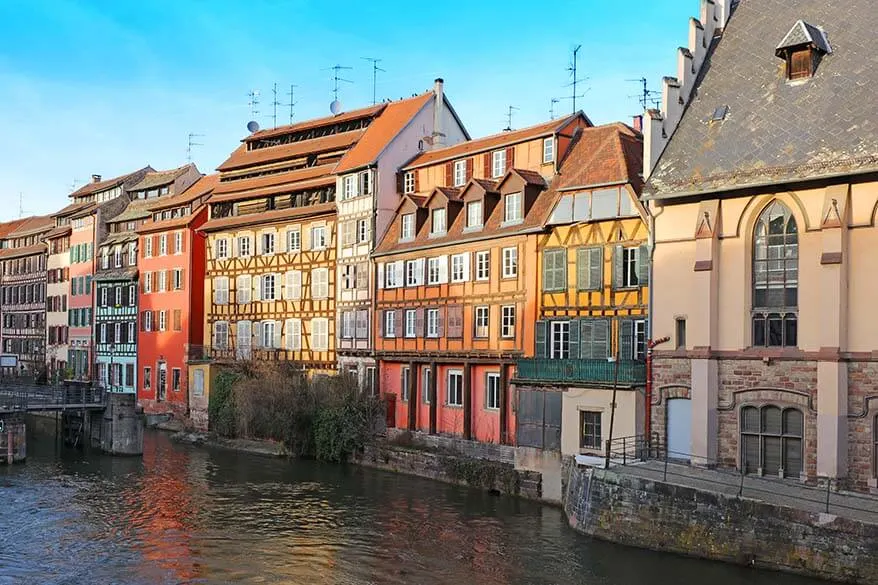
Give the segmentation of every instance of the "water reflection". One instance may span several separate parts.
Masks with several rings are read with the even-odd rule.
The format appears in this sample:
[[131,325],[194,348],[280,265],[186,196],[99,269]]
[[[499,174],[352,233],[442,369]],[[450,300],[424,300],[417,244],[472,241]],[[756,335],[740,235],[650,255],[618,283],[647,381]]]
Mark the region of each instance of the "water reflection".
[[128,583],[137,584],[170,583],[398,584],[550,585],[554,583],[600,585],[654,585],[707,582],[717,585],[807,585],[814,581],[629,549],[590,540],[568,529],[559,510],[428,481],[357,468],[282,461],[229,452],[175,445],[163,434],[146,434],[144,457],[127,459],[59,450],[43,436],[31,439],[27,464],[0,469],[0,527],[0,583]]

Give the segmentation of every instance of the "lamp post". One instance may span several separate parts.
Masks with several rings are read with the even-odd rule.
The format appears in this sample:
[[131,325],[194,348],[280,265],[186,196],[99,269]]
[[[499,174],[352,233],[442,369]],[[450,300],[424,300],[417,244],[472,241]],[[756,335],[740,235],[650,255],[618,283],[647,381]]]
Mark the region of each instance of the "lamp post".
[[114,392],[113,377],[115,347],[116,349],[115,343],[111,343],[109,347],[110,355],[110,366],[108,376],[108,380],[111,392]]
[[609,432],[609,438],[606,447],[605,469],[609,469],[611,454],[611,447],[613,438],[614,422],[616,406],[619,366],[619,348],[617,347],[616,355],[606,359],[614,364],[614,368],[613,389],[611,405],[611,414]]

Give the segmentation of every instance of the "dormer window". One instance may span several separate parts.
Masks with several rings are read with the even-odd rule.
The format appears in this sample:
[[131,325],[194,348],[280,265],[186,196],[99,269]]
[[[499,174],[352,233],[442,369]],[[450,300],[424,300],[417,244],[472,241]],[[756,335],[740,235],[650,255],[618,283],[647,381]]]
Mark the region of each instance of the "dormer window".
[[507,194],[504,199],[504,223],[517,223],[522,221],[523,214],[522,211],[522,193],[520,192]]
[[554,161],[555,157],[554,150],[555,150],[554,146],[555,144],[553,135],[552,137],[548,137],[543,140],[543,163],[549,163]]
[[492,178],[499,178],[505,173],[506,167],[506,150],[492,151]]
[[355,175],[348,175],[343,178],[343,186],[342,199],[344,200],[352,198],[356,196],[357,183]]
[[792,81],[811,77],[814,73],[822,55],[832,53],[825,31],[818,27],[799,20],[793,26],[777,47],[775,52],[777,57],[786,60],[786,78]]
[[415,217],[413,213],[404,214],[401,219],[401,231],[400,240],[409,240],[414,238],[414,231]]
[[403,182],[403,192],[406,194],[415,193],[415,178],[414,171],[409,171],[404,173]]
[[443,208],[432,210],[431,223],[431,234],[436,235],[440,235],[446,233],[446,210]]
[[467,204],[467,228],[480,228],[483,224],[483,220],[482,201],[472,201]]
[[453,186],[458,187],[463,185],[466,183],[467,165],[467,160],[460,160],[453,163]]

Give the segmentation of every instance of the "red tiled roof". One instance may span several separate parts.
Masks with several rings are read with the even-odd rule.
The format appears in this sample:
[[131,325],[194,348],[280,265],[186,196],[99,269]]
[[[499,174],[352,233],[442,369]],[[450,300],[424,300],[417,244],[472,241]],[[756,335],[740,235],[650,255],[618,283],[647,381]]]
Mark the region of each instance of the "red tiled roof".
[[55,224],[54,219],[50,216],[34,216],[24,219],[23,223],[12,231],[8,233],[7,238],[14,238],[49,231]]
[[335,213],[335,202],[319,204],[280,210],[275,210],[246,215],[214,219],[210,220],[201,226],[200,231],[217,231],[223,229],[255,224],[265,224],[314,215],[319,215]]
[[311,179],[332,174],[334,164],[325,164],[277,173],[241,179],[223,181],[219,182],[214,190],[214,195],[222,195],[230,193],[236,193],[252,189],[258,189],[280,185],[301,180]]
[[325,175],[311,179],[296,181],[292,181],[271,187],[266,187],[258,189],[245,190],[222,194],[214,194],[210,200],[213,203],[219,202],[244,200],[282,193],[287,193],[309,189],[334,185],[336,180],[334,175]]
[[584,129],[571,146],[566,158],[560,162],[560,172],[552,187],[558,190],[566,190],[608,183],[630,183],[639,194],[642,184],[642,136],[636,131],[620,122]]
[[356,130],[277,146],[267,147],[248,151],[246,144],[240,146],[216,169],[220,171],[226,171],[273,162],[285,159],[331,151],[344,149],[354,144],[365,134],[366,130]]
[[[583,114],[580,112],[566,117],[546,122],[533,126],[517,130],[496,134],[447,147],[424,152],[408,163],[403,169],[411,169],[433,164],[495,149],[508,146],[543,136],[548,136],[556,132]],[[591,125],[586,118],[587,124]]]
[[208,174],[203,176],[182,193],[168,197],[159,198],[148,208],[152,211],[174,207],[187,204],[204,195],[216,189],[219,184],[219,173]]
[[81,201],[72,203],[66,206],[60,210],[52,214],[53,217],[62,217],[77,212],[82,209],[95,203],[91,202],[83,202]]
[[189,214],[184,216],[156,221],[150,220],[140,225],[135,231],[137,234],[150,233],[183,227],[189,225],[206,206],[202,205],[195,209]]
[[346,153],[336,168],[336,173],[342,173],[372,164],[386,147],[424,106],[434,97],[433,90],[420,95],[395,102],[389,103],[376,119],[369,125],[363,138]]
[[146,169],[147,172],[153,170],[152,168],[147,165],[147,166],[131,173],[113,178],[96,182],[92,182],[87,184],[70,194],[71,198],[81,197],[118,186],[125,182],[128,178]]
[[22,218],[20,219],[14,220],[2,223],[0,223],[0,239],[6,238],[6,235],[15,230],[31,218]]
[[177,168],[164,171],[155,171],[147,172],[141,180],[127,188],[128,192],[148,189],[166,185],[172,182],[195,166],[194,164],[190,163]]
[[310,129],[374,116],[381,112],[387,104],[378,104],[342,113],[335,115],[312,119],[272,129],[268,129],[257,131],[246,138],[241,142],[264,139]]
[[8,248],[0,250],[0,259],[7,259],[21,257],[41,253],[47,250],[45,243],[38,243],[29,246],[14,248]]
[[69,234],[72,230],[70,224],[59,226],[51,230],[46,234],[45,238],[48,239],[64,236]]

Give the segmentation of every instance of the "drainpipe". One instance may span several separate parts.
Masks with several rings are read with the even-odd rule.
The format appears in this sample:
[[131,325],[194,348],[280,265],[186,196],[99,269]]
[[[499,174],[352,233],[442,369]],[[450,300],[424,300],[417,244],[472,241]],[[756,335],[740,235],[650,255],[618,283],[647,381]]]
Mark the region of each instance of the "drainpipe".
[[648,308],[647,331],[646,377],[645,398],[645,417],[644,432],[646,441],[651,442],[651,425],[653,382],[653,347],[670,340],[669,336],[658,339],[653,339],[654,283],[655,223],[656,217],[647,203],[644,207],[647,213],[648,223],[649,260],[648,275]]

